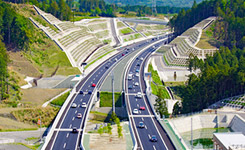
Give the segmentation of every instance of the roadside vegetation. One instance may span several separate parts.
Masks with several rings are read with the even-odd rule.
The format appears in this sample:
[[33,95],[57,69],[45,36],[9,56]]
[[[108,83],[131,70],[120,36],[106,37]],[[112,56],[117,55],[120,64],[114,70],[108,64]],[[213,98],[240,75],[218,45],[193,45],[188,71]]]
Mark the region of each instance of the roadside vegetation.
[[121,29],[120,32],[122,35],[126,35],[132,33],[133,31],[133,30],[127,27],[128,28]]
[[52,105],[62,106],[63,104],[66,100],[70,93],[70,91],[60,96],[56,99],[51,102]]
[[151,84],[152,94],[157,95],[158,95],[158,92],[162,93],[160,94],[162,95],[160,95],[162,99],[170,99],[170,97],[165,87],[160,79],[160,78],[156,70],[155,71],[150,63],[148,67],[148,72],[151,72],[153,82],[152,80]]
[[[100,92],[100,107],[112,107],[112,92]],[[120,92],[116,92],[114,93],[115,99],[115,106],[117,107],[121,107],[122,105],[122,96]]]

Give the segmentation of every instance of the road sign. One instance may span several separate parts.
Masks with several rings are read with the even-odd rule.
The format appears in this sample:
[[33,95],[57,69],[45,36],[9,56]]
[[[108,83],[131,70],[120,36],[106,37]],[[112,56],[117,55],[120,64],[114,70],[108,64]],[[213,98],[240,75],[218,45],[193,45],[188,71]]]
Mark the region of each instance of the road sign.
[[41,121],[39,117],[37,124],[40,125],[41,123]]

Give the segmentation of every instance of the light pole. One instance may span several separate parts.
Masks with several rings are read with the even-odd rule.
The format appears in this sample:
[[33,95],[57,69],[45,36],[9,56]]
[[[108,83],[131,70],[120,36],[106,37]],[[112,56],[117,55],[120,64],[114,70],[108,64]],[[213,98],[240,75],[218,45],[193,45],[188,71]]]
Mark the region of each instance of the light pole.
[[112,103],[113,108],[112,109],[115,114],[115,105],[114,92],[114,74],[113,70],[111,74],[112,82],[112,97],[113,103],[112,101],[113,105]]
[[191,150],[193,150],[193,126],[192,122],[193,122],[191,117]]

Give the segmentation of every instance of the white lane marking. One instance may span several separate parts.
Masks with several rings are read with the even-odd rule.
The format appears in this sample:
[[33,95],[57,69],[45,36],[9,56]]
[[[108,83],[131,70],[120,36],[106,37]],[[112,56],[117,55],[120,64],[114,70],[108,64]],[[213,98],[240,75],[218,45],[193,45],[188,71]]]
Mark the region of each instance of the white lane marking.
[[82,102],[82,99],[79,101]]
[[137,99],[136,100],[137,102]]
[[142,116],[142,121],[144,121],[144,118]]
[[75,112],[76,115],[77,111],[77,109]]
[[146,130],[147,128],[147,126],[145,125]]
[[137,107],[139,107],[139,104],[137,104]]
[[75,117],[73,117],[72,119],[74,122]]
[[150,134],[149,133],[148,136],[150,140],[151,138]]
[[78,106],[79,109],[80,105],[80,103]]
[[70,133],[67,133],[66,138],[68,138],[69,134]]
[[69,128],[71,128],[72,124],[70,124]]
[[90,85],[87,86],[90,87]]
[[141,111],[139,110],[140,115],[141,113]]
[[98,75],[95,76],[98,77]]
[[153,149],[156,150],[155,145],[153,145]]
[[95,80],[95,78],[92,79]]
[[66,143],[65,142],[63,148],[67,147],[66,146]]

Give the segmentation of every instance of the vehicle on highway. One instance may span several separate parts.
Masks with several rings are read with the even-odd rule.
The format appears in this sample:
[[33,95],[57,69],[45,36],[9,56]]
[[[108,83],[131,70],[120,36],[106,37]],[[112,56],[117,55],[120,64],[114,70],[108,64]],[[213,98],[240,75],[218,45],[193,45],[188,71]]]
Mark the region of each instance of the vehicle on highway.
[[133,88],[131,84],[130,86],[129,84],[128,89],[132,89]]
[[136,97],[141,98],[142,98],[142,93],[140,92],[138,92],[136,96]]
[[87,105],[84,101],[81,106],[82,108],[86,108],[87,106]]
[[93,82],[92,87],[95,87],[97,85],[94,83]]
[[108,69],[109,68],[106,64],[105,68]]
[[143,61],[143,57],[142,57],[139,59]]
[[140,63],[137,63],[137,66],[140,66]]
[[138,114],[139,113],[138,109],[134,109],[133,112],[134,114]]
[[88,94],[92,94],[92,91],[88,91]]
[[72,129],[72,133],[77,133],[78,131],[76,127],[73,127]]
[[155,142],[157,142],[157,138],[156,135],[152,135],[150,139],[150,141]]
[[131,80],[133,75],[134,74],[128,74],[128,80]]
[[71,106],[72,108],[76,108],[77,106],[76,102],[75,104],[74,102]]
[[136,69],[136,72],[139,72],[139,69]]
[[143,122],[139,122],[138,128],[139,127],[140,128],[144,128],[145,126]]
[[136,73],[135,76],[138,77],[139,77],[139,73]]
[[84,94],[84,92],[82,90],[78,93],[83,94]]
[[122,53],[122,57],[123,56],[126,54]]
[[137,86],[140,84],[137,82],[136,81],[134,85]]
[[145,108],[146,107],[142,106],[141,105],[140,110],[145,110]]
[[117,59],[117,58],[115,58],[114,60],[116,63]]
[[78,113],[77,116],[77,118],[81,119],[82,118],[82,114],[80,113]]

